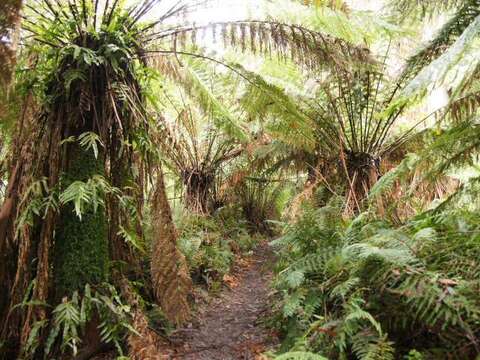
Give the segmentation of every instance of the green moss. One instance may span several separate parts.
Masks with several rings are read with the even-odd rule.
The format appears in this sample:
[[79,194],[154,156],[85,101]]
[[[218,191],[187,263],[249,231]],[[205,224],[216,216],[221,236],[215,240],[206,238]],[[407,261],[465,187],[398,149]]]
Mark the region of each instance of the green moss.
[[[73,212],[73,205],[69,204],[62,208],[55,238],[55,277],[56,295],[59,297],[70,294],[76,290],[83,289],[86,283],[95,284],[107,280],[109,255],[108,248],[108,229],[105,211],[101,206],[94,211],[93,206],[87,207],[81,219]],[[96,159],[92,151],[85,150],[72,143],[69,150],[70,163],[62,181],[62,187],[66,188],[74,181],[86,181],[96,174],[103,174],[103,160],[101,156]]]

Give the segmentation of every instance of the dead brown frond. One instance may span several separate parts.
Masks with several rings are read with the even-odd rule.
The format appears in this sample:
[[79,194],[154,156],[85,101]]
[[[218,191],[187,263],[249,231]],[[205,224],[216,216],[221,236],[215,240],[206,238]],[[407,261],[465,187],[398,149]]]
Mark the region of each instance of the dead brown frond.
[[136,333],[130,332],[127,341],[129,348],[129,357],[133,360],[165,360],[170,359],[165,342],[153,331],[149,327],[147,318],[139,302],[138,295],[134,292],[129,284],[127,279],[124,278],[120,280],[120,287],[122,291],[122,294],[132,308],[133,318],[133,322],[132,326]]
[[191,292],[192,284],[185,258],[177,248],[177,234],[172,218],[170,206],[166,194],[162,169],[159,169],[153,197],[152,217],[154,236],[151,257],[151,270],[153,286],[155,296],[167,318],[172,322],[179,325],[185,322],[190,317],[190,307],[188,301],[188,296]]

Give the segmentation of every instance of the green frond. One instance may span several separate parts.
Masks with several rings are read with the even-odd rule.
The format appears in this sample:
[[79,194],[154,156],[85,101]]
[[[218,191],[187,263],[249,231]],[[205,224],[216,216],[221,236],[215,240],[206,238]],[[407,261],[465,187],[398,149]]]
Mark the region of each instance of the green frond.
[[462,6],[468,1],[462,0],[390,0],[388,5],[399,18],[403,20],[409,17],[417,16],[421,19],[431,16],[436,15],[440,13],[457,9]]
[[[458,97],[458,93],[465,88],[465,84],[471,81],[471,77],[476,73],[479,66],[480,44],[480,16],[476,16],[464,30],[460,36],[438,57],[432,59],[433,61],[419,71],[417,75],[412,79],[402,92],[401,96],[410,97],[419,94],[423,94],[428,91],[433,91],[434,89],[443,85],[452,98]],[[480,4],[479,6],[479,15],[480,13]]]
[[395,182],[400,180],[405,177],[411,174],[415,168],[415,166],[422,160],[419,156],[415,154],[408,154],[401,162],[401,163],[382,176],[375,184],[370,191],[369,197],[374,198],[391,189]]
[[368,243],[360,243],[351,245],[344,249],[343,251],[347,253],[349,258],[358,256],[359,259],[364,260],[379,260],[399,266],[405,266],[413,263],[417,263],[418,261],[412,254],[408,248],[387,248]]
[[286,94],[285,90],[269,82],[259,74],[251,72],[239,67],[244,74],[249,78],[250,82],[240,100],[241,106],[252,119],[256,119],[266,123],[267,130],[285,143],[298,148],[312,149],[314,145],[314,138],[311,130],[313,125],[311,120],[305,113],[301,106],[301,101],[296,103],[295,100]]
[[423,68],[431,63],[438,58],[453,45],[464,32],[475,20],[480,13],[480,2],[477,0],[462,0],[460,9],[456,13],[441,29],[433,40],[415,55],[408,59],[407,64],[400,78],[400,82],[403,84],[410,81],[421,72]]
[[391,360],[395,359],[395,354],[394,343],[388,340],[388,338],[386,335],[378,336],[374,334],[370,333],[366,329],[366,331],[361,332],[356,336],[354,337],[352,349],[356,356],[361,360]]
[[[474,164],[480,144],[478,140],[478,134],[480,127],[478,126],[476,116],[462,122],[442,132],[434,138],[430,146],[426,147],[422,153],[419,163],[424,165],[428,163],[427,169],[423,178],[432,179],[440,174],[447,174],[449,170],[462,166],[468,166]],[[462,139],[460,142],[458,139]]]
[[[433,343],[437,343],[443,354],[459,346],[469,346],[463,335],[476,340],[479,329],[476,320],[480,305],[473,294],[477,282],[473,279],[479,271],[477,252],[472,246],[478,243],[478,232],[471,227],[476,222],[463,212],[454,215],[446,212],[442,215],[427,212],[396,230],[386,223],[376,221],[364,214],[348,226],[339,227],[331,223],[325,228],[310,229],[312,214],[307,207],[303,218],[294,226],[288,227],[284,239],[285,251],[279,252],[280,258],[276,286],[283,291],[285,303],[288,307],[289,331],[301,333],[296,335],[303,347],[292,346],[290,350],[305,349],[318,351],[332,358],[354,355],[357,359],[393,359],[407,351],[399,344],[408,343],[414,348],[428,351],[430,345],[409,334],[413,325],[417,334],[426,334]],[[331,242],[316,241],[333,226],[342,235],[329,239],[336,242],[338,247],[327,261],[318,261],[313,272],[309,272],[306,260],[316,256],[320,259],[330,252]],[[310,295],[319,300],[312,313],[305,305]],[[299,242],[316,245],[294,248],[288,245]],[[346,237],[355,239],[353,244],[345,243]],[[452,328],[462,334],[458,336],[453,335]],[[302,280],[292,284],[301,274]],[[306,328],[305,321],[312,327]]]
[[[199,59],[182,58],[182,63],[175,59],[164,57],[153,57],[149,59],[153,67],[160,71],[163,76],[170,79],[174,82],[174,86],[181,86],[191,99],[195,100],[196,105],[203,111],[206,116],[214,120],[214,124],[232,138],[244,143],[248,142],[248,135],[246,131],[246,127],[242,122],[240,117],[231,110],[233,106],[228,108],[227,104],[233,104],[232,97],[236,94],[231,83],[228,88],[223,84],[224,80],[216,73],[215,69]],[[183,104],[175,104],[180,108]],[[175,98],[174,95],[169,98]],[[227,78],[231,81],[231,77]]]
[[398,27],[392,24],[377,14],[349,9],[347,9],[345,2],[336,0],[320,1],[316,1],[315,11],[312,11],[311,5],[304,1],[296,3],[288,0],[276,1],[265,5],[265,12],[271,20],[281,21],[292,24],[301,24],[310,29],[323,33],[359,46],[363,46],[366,44],[371,44],[376,40],[386,36],[390,36],[401,31]]

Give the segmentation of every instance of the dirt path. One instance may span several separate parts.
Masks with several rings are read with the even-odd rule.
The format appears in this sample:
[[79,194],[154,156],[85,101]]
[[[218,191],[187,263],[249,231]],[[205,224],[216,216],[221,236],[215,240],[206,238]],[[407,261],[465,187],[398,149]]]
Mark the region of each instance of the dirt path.
[[261,324],[262,318],[268,310],[268,296],[271,274],[265,265],[272,262],[272,253],[267,244],[261,244],[255,251],[252,257],[237,264],[234,273],[234,280],[230,289],[225,289],[219,297],[209,303],[207,307],[200,312],[192,328],[182,330],[175,335],[178,346],[174,359],[197,360],[214,360],[261,359],[260,354],[276,344],[276,339]]

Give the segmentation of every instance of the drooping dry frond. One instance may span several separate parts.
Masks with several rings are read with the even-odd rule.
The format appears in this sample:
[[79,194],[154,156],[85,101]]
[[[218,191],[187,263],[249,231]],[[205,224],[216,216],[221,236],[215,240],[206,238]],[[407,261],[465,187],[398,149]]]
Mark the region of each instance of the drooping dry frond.
[[189,318],[190,314],[190,307],[188,303],[188,296],[190,293],[192,284],[185,259],[176,246],[177,236],[165,190],[165,185],[163,177],[163,173],[160,168],[157,175],[157,181],[153,197],[152,217],[154,236],[151,257],[151,269],[152,279],[155,296],[167,318],[172,322],[179,325]]
[[463,94],[456,99],[450,102],[449,106],[446,110],[446,114],[451,116],[456,122],[462,121],[464,119],[472,117],[473,115],[477,113],[480,106],[480,93],[477,89],[464,95]]
[[167,352],[162,350],[162,342],[158,335],[149,328],[148,320],[140,304],[138,296],[131,287],[127,279],[121,279],[120,284],[121,290],[123,295],[126,299],[133,310],[133,317],[132,326],[135,331],[129,334],[127,341],[129,348],[129,357],[133,360],[166,360],[170,358]]
[[[180,49],[185,48],[187,41],[195,43],[197,38],[210,31],[214,39],[221,38],[225,46],[231,45],[244,51],[248,49],[252,52],[272,56],[277,56],[281,59],[287,59],[291,58],[310,69],[316,69],[335,66],[346,69],[357,63],[372,62],[368,49],[354,46],[343,40],[308,29],[301,26],[270,21],[252,21],[218,22],[203,26],[191,26],[175,28],[165,31],[155,32],[149,35],[150,41],[158,41],[148,52],[167,53],[178,52],[182,53]],[[165,47],[165,43],[160,40],[173,39],[174,48]]]

